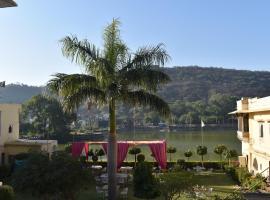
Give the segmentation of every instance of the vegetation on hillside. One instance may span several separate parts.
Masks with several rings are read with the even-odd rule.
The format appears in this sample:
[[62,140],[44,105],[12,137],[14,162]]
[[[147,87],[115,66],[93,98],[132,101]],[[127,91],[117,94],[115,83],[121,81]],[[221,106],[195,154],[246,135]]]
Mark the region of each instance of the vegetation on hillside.
[[[207,123],[232,123],[232,118],[227,113],[235,109],[236,105],[236,100],[244,96],[249,97],[262,97],[270,95],[270,88],[268,87],[270,80],[270,72],[249,71],[217,68],[205,68],[193,66],[184,67],[162,68],[168,74],[172,80],[171,82],[159,89],[159,93],[165,100],[169,102],[173,115],[173,123],[178,124],[187,124],[200,123],[201,119]],[[134,108],[119,104],[117,107],[118,110],[117,115],[118,124],[127,128],[132,128],[134,124],[141,124],[150,123],[157,125],[161,120],[158,114],[149,110],[138,107]],[[45,89],[41,87],[34,87],[23,85],[9,85],[5,88],[0,89],[0,102],[9,102],[20,103],[30,98]],[[92,119],[87,124],[98,126],[107,126],[108,110],[107,106],[97,109],[93,103],[90,110],[86,108],[90,105],[82,106],[79,110],[79,119]]]

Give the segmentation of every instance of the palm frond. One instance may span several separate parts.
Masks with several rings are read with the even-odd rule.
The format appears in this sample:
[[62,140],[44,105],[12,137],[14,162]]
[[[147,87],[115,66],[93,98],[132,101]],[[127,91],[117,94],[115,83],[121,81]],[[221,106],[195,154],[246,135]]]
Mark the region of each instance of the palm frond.
[[59,95],[64,96],[74,92],[76,90],[81,87],[93,87],[97,88],[100,86],[99,85],[95,77],[89,75],[83,74],[73,74],[69,75],[61,73],[57,73],[59,74],[55,74],[53,79],[50,80],[47,85],[49,89],[51,92],[61,94]]
[[78,88],[76,91],[74,91],[68,95],[64,96],[62,103],[65,110],[71,112],[75,109],[76,109],[83,103],[87,101],[89,102],[93,102],[98,104],[101,105],[106,103],[106,94],[101,90],[96,88],[90,87],[85,86],[85,87]]
[[163,44],[161,43],[156,46],[148,46],[139,48],[130,61],[121,71],[126,71],[133,68],[145,68],[143,69],[150,67],[154,65],[160,66],[164,66],[166,62],[170,61],[170,57],[165,49]]
[[146,69],[137,68],[135,69],[131,69],[121,74],[120,73],[120,78],[125,81],[127,85],[134,86],[140,88],[147,89],[145,90],[155,91],[157,90],[159,85],[162,84],[168,83],[170,81],[170,77],[164,72],[160,70],[156,69],[151,69],[150,67]]
[[71,61],[85,66],[92,61],[98,60],[96,59],[100,57],[100,51],[99,49],[94,46],[96,45],[91,44],[85,39],[81,41],[75,36],[67,36],[61,40],[60,41],[62,44],[62,52],[64,56],[71,59]]
[[166,102],[156,95],[146,92],[142,90],[137,90],[139,91],[132,91],[126,92],[123,94],[122,95],[122,99],[124,102],[133,106],[148,106],[155,111],[156,111],[161,115],[166,118],[169,118],[171,113],[170,110],[169,106]]
[[119,66],[117,66],[122,60],[126,58],[126,56],[128,49],[127,47],[121,39],[119,25],[120,27],[120,21],[117,19],[113,19],[112,23],[109,24],[104,30],[103,36],[104,42],[104,50],[105,58],[109,61],[111,65],[109,65],[113,68],[114,72]]

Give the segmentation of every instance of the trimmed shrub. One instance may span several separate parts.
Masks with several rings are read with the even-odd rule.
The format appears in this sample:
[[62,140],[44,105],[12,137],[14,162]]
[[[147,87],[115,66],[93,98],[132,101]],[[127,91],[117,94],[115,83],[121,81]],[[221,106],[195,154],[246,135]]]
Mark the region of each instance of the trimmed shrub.
[[147,198],[145,199],[154,198],[158,196],[159,196],[158,186],[157,182],[152,173],[152,165],[151,165],[148,163],[141,161],[143,162],[138,162],[135,168],[133,175],[134,179],[133,177],[134,196],[140,198]]
[[0,186],[0,199],[3,200],[13,200],[15,199],[15,195],[14,191],[12,187],[8,185],[2,185],[4,186]]
[[137,155],[137,158],[138,162],[144,162],[145,161],[145,157],[144,154],[141,154]]

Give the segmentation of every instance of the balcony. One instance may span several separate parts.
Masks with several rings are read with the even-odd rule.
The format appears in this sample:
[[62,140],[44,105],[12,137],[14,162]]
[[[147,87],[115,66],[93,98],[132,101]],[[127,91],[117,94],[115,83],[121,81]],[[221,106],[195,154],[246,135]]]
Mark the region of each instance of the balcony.
[[245,142],[249,142],[250,138],[249,136],[249,132],[247,132],[237,131],[237,135],[238,139]]

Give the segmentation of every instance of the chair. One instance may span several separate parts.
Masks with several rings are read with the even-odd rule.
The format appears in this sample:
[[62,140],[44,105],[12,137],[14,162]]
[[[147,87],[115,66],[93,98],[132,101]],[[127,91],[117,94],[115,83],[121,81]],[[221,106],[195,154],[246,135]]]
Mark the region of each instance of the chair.
[[96,190],[98,197],[104,199],[105,195],[105,193],[102,189],[101,187],[96,186]]
[[128,199],[128,188],[126,187],[127,188],[123,188],[120,192],[120,198],[123,199]]

